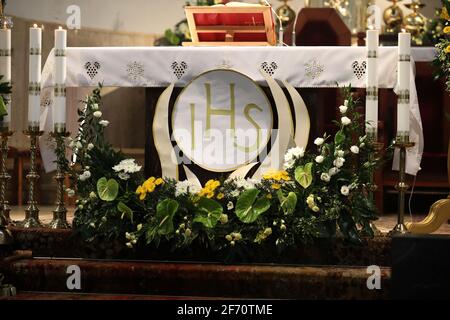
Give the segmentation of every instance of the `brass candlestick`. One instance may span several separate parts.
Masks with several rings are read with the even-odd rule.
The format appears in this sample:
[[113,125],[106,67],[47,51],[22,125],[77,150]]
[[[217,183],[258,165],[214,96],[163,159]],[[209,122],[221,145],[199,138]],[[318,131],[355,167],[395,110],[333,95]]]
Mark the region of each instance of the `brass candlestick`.
[[[50,228],[55,229],[66,229],[70,228],[70,227],[67,221],[67,209],[65,208],[64,197],[64,182],[66,174],[65,169],[62,165],[60,159],[57,159],[57,171],[55,177],[57,184],[57,194],[56,192],[57,199],[56,204],[56,208],[53,212],[53,219],[49,225]],[[65,139],[70,136],[70,133],[66,131],[65,125],[55,126],[55,131],[50,135],[55,139],[56,143],[56,147],[60,154],[65,156],[65,152],[66,148],[65,143]]]
[[30,138],[30,171],[26,177],[28,181],[29,187],[28,201],[28,205],[25,211],[25,219],[19,224],[25,228],[34,228],[43,227],[39,219],[39,209],[37,205],[37,201],[35,199],[35,190],[39,176],[36,170],[37,143],[37,138],[43,135],[43,131],[40,131],[39,126],[35,125],[30,125],[26,131],[23,133]]
[[9,136],[10,138],[14,133],[7,128],[2,128],[0,133],[1,137],[1,145],[0,149],[1,153],[0,176],[0,213],[5,219],[7,224],[11,223],[10,212],[11,208],[10,208],[8,200],[6,198],[7,185],[11,177],[8,172],[6,165],[9,148],[8,145]]
[[398,203],[398,219],[396,225],[390,233],[391,235],[398,234],[403,234],[410,233],[404,223],[405,207],[405,196],[409,186],[406,182],[406,149],[414,147],[415,143],[409,141],[409,135],[405,134],[397,136],[396,140],[394,143],[394,147],[398,148],[400,153],[399,174],[399,182],[396,188],[399,194]]
[[[384,145],[382,142],[378,142],[378,129],[371,127],[366,128],[367,140],[371,142],[374,146],[375,153],[370,155],[370,161],[374,160],[381,155]],[[375,197],[375,193],[378,189],[378,187],[375,183],[375,177],[373,173],[370,178],[370,182],[369,195],[371,201],[374,201]],[[370,225],[376,236],[382,235],[382,232],[377,228],[375,224],[371,222]]]
[[6,245],[11,244],[13,240],[12,236],[10,232],[7,228],[7,225],[11,223],[10,214],[10,209],[8,201],[6,200],[6,196],[7,184],[11,177],[8,172],[6,166],[7,157],[9,149],[8,144],[8,138],[14,134],[6,127],[1,127],[1,145],[0,152],[1,150],[0,183],[0,245]]
[[426,6],[419,0],[414,0],[409,4],[404,4],[407,8],[413,11],[413,12],[404,18],[404,22],[405,28],[407,32],[411,33],[414,42],[418,45],[422,45],[422,37],[425,31],[427,22],[425,17],[418,11]]

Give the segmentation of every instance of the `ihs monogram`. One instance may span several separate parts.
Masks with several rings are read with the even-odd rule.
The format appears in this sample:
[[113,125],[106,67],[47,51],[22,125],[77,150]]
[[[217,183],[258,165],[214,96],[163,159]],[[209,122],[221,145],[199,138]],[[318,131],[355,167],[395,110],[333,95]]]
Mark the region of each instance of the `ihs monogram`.
[[313,80],[317,78],[322,74],[324,70],[324,66],[320,64],[319,64],[315,59],[310,62],[305,64],[305,73],[308,78],[313,79]]

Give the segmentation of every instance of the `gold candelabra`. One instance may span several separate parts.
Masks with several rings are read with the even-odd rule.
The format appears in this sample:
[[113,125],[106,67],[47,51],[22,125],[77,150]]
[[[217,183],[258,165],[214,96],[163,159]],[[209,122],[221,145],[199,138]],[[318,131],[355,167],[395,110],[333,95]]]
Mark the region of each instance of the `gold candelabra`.
[[383,19],[386,25],[386,33],[399,33],[403,22],[403,12],[399,6],[397,4],[403,0],[389,0],[393,4],[384,10]]
[[36,162],[38,142],[38,138],[43,135],[43,131],[40,130],[38,125],[30,125],[24,133],[30,140],[30,170],[26,177],[28,181],[28,190],[29,188],[27,207],[25,211],[25,219],[19,224],[25,228],[34,228],[43,227],[39,219],[39,210],[35,196],[35,191],[37,183],[40,177],[36,171]]
[[[65,206],[64,199],[64,183],[66,175],[65,168],[61,163],[61,159],[57,159],[57,169],[56,174],[54,178],[57,182],[56,199],[56,207],[53,213],[53,219],[49,225],[50,228],[55,229],[66,229],[70,228],[70,227],[67,221],[67,210]],[[71,134],[66,131],[65,125],[55,125],[55,130],[50,134],[55,139],[56,145],[59,155],[65,156],[65,152],[66,148],[65,143],[65,139]]]
[[1,145],[0,150],[1,154],[0,177],[0,245],[6,245],[11,243],[13,239],[11,234],[7,227],[11,222],[10,213],[10,209],[9,204],[6,198],[6,194],[7,186],[8,182],[11,178],[7,170],[6,163],[9,149],[8,144],[8,140],[14,133],[7,127],[2,127],[0,132],[1,136]]
[[399,161],[399,181],[396,187],[399,195],[398,200],[398,217],[396,226],[393,229],[390,234],[392,235],[397,234],[405,234],[409,232],[404,222],[405,208],[405,195],[409,188],[409,186],[406,181],[406,150],[415,146],[415,143],[409,141],[409,135],[405,134],[397,135],[396,141],[394,143],[395,148],[399,149],[399,153],[400,157]]

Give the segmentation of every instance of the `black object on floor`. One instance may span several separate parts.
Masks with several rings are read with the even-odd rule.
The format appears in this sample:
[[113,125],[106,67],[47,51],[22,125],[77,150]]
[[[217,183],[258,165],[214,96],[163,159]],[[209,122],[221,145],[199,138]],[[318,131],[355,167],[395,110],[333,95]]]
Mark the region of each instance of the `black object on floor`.
[[397,299],[440,299],[450,300],[450,236],[430,235],[399,235],[392,238],[392,298]]

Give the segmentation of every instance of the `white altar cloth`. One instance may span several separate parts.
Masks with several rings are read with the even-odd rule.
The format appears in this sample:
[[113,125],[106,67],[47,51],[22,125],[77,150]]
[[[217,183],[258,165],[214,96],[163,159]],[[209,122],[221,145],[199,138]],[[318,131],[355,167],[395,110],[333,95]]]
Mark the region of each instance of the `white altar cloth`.
[[[302,88],[327,88],[351,84],[357,88],[365,88],[366,47],[186,47],[99,47],[91,48],[73,47],[67,49],[67,78],[66,87],[91,87],[101,83],[106,87],[164,87],[174,82],[179,86],[184,86],[195,77],[208,70],[220,68],[230,68],[245,74],[262,85],[266,85],[261,68],[278,80],[285,80],[295,87]],[[413,74],[411,82],[411,140],[417,142],[416,147],[408,152],[407,172],[414,175],[419,171],[423,150],[423,134],[413,68],[410,69]],[[48,133],[53,128],[51,118],[54,56],[52,50],[45,64],[42,75],[41,114],[41,129]],[[395,88],[397,81],[397,64],[398,58],[397,47],[381,47],[379,51],[379,88]],[[46,171],[54,170],[54,155],[47,136],[41,139],[41,151]],[[436,53],[433,48],[412,48],[412,58],[416,61],[431,61]]]

